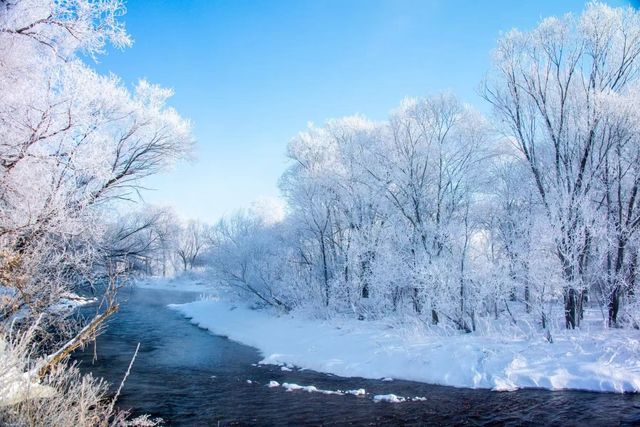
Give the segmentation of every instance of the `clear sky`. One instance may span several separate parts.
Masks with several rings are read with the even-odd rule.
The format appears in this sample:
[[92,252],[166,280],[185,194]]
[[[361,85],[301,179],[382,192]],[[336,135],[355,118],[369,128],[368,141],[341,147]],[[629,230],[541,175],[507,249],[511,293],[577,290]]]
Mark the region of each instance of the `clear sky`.
[[[482,110],[487,109],[476,91],[489,67],[490,53],[499,34],[512,28],[531,29],[543,17],[571,12],[578,13],[584,8],[585,0],[293,0],[289,1],[201,0],[129,0],[124,20],[134,40],[134,47],[121,51],[111,51],[95,66],[99,71],[116,73],[129,85],[142,78],[175,89],[171,103],[182,115],[192,120],[197,144],[194,161],[180,164],[171,172],[151,179],[145,184],[156,189],[145,193],[146,202],[173,206],[181,216],[211,222],[260,198],[278,195],[278,178],[286,168],[286,143],[309,122],[320,124],[330,118],[359,113],[374,119],[383,119],[405,96],[422,96],[450,90]],[[627,5],[629,1],[611,0],[612,5]]]

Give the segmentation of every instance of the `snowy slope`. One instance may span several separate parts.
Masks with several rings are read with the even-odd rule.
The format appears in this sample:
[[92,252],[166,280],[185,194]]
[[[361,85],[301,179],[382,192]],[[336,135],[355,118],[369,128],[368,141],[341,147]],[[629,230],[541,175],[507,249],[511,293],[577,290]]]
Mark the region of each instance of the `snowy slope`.
[[604,330],[587,333],[579,331],[556,331],[552,345],[541,336],[532,339],[488,337],[469,334],[452,336],[441,336],[426,332],[414,333],[379,322],[345,321],[326,322],[289,316],[278,316],[271,312],[250,309],[232,305],[224,301],[207,300],[172,306],[199,326],[235,341],[258,348],[264,357],[262,363],[275,364],[287,364],[348,377],[382,378],[389,377],[450,386],[507,390],[529,387],[552,389],[575,389],[614,392],[640,392],[640,335],[638,331],[620,330]]

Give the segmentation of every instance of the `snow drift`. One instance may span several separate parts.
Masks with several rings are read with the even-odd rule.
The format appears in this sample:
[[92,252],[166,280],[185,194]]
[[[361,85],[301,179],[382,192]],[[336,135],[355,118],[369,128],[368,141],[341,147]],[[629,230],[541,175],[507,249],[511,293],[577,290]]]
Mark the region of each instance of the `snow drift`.
[[355,320],[326,321],[308,320],[290,315],[276,316],[271,312],[246,308],[218,300],[205,300],[171,307],[190,319],[193,323],[212,332],[258,349],[264,357],[262,364],[286,364],[347,377],[381,378],[388,377],[456,387],[483,388],[504,391],[522,388],[573,389],[609,392],[640,392],[640,333],[631,330],[559,331],[554,334],[554,343],[547,342],[542,335],[535,338],[487,336],[468,334],[443,336],[425,331],[409,333],[402,328],[394,328],[383,322],[363,322]]

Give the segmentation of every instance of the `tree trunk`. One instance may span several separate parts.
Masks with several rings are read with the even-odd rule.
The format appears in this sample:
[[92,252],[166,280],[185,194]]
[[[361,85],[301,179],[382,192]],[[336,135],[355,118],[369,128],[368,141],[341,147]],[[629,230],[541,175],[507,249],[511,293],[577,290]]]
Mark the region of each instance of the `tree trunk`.
[[324,239],[324,235],[321,234],[320,239],[321,247],[321,251],[323,266],[323,275],[325,295],[325,306],[328,307],[329,305],[330,292],[329,291],[328,268],[327,264],[326,249]]
[[435,309],[433,309],[431,310],[432,320],[432,324],[437,325],[439,322],[439,318],[437,313]]
[[619,310],[620,294],[620,285],[616,285],[611,293],[609,300],[608,307],[608,327],[617,327],[617,318]]
[[421,314],[421,307],[422,309],[419,299],[419,289],[417,288],[413,288],[413,292],[412,299],[414,311],[418,314]]
[[575,329],[577,322],[576,312],[577,306],[576,290],[572,287],[569,287],[565,290],[564,297],[565,321],[566,329]]
[[627,284],[628,282],[627,294],[632,297],[635,293],[635,289],[638,263],[638,254],[636,249],[631,252],[631,257],[629,269]]

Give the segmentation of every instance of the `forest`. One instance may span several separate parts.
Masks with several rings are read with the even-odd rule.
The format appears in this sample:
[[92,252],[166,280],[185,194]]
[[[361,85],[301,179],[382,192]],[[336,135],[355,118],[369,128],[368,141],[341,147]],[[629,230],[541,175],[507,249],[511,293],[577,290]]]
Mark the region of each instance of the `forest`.
[[[176,250],[184,269],[203,269],[244,297],[287,311],[302,307],[313,308],[321,317],[338,314],[367,319],[409,314],[434,325],[443,324],[466,332],[482,330],[482,325],[495,320],[532,322],[544,330],[550,327],[579,328],[586,307],[598,308],[607,326],[639,328],[635,290],[637,282],[640,168],[638,58],[640,51],[640,14],[632,9],[615,9],[592,2],[581,16],[547,17],[531,32],[510,31],[501,37],[493,54],[493,68],[479,87],[492,113],[488,118],[450,93],[403,100],[384,122],[375,122],[361,116],[344,117],[301,131],[288,145],[289,166],[279,184],[286,203],[286,218],[276,222],[253,208],[208,227],[193,222],[182,229],[186,238]],[[150,273],[160,274],[158,265]]]
[[[190,122],[167,104],[173,91],[142,80],[132,89],[115,76],[98,74],[90,64],[109,47],[126,48],[131,42],[122,22],[124,7],[120,0],[11,0],[0,2],[0,307],[0,390],[0,423],[29,424],[29,420],[47,420],[48,425],[116,425],[127,417],[106,398],[106,386],[98,379],[86,377],[65,360],[73,350],[89,342],[118,307],[117,291],[133,280],[149,277],[200,277],[242,301],[284,313],[301,313],[314,319],[351,318],[363,322],[392,318],[400,322],[416,322],[445,335],[494,333],[526,323],[552,344],[555,331],[579,329],[587,311],[595,312],[605,329],[640,329],[638,276],[640,239],[640,11],[591,2],[581,14],[545,18],[531,31],[512,30],[500,36],[491,55],[493,67],[477,80],[485,105],[474,107],[449,92],[401,100],[384,121],[376,121],[360,115],[335,119],[303,129],[289,141],[286,154],[288,161],[279,182],[285,215],[273,215],[274,206],[253,206],[212,224],[180,218],[171,208],[145,205],[140,196],[143,179],[191,156],[194,141]],[[77,295],[98,297],[96,316],[80,324],[64,307]],[[27,396],[46,397],[51,404],[42,405]]]

